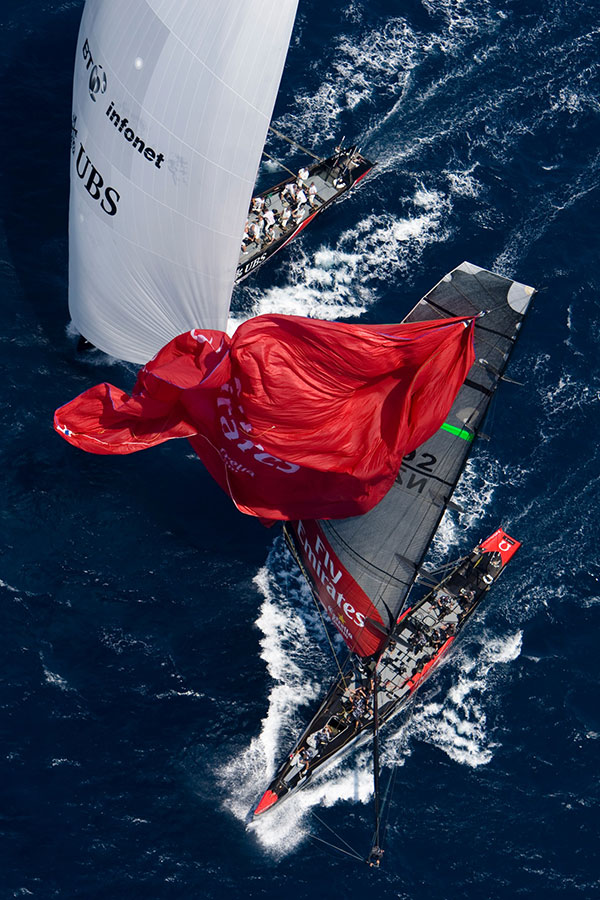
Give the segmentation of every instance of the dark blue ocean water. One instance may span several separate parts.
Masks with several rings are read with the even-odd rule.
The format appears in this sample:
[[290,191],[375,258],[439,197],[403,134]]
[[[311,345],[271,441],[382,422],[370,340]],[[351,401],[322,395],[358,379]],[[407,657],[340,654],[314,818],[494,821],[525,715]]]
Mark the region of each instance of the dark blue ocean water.
[[81,0],[4,0],[0,6],[0,276],[1,328],[0,731],[0,898],[305,898],[311,896],[496,900],[600,897],[598,846],[600,718],[599,460],[600,355],[598,233],[600,166],[599,20],[596,4],[574,0],[302,1],[276,112],[276,125],[322,153],[344,134],[378,163],[374,174],[234,297],[236,316],[267,310],[395,322],[446,272],[465,259],[517,278],[540,289],[508,373],[524,385],[503,384],[486,429],[492,441],[477,445],[457,496],[467,512],[445,520],[434,548],[435,559],[453,557],[502,523],[524,546],[453,655],[424,689],[408,719],[392,724],[383,741],[384,773],[395,773],[383,871],[374,872],[313,839],[335,840],[326,825],[361,852],[368,851],[372,819],[368,755],[354,756],[252,831],[244,820],[321,690],[335,674],[327,647],[276,531],[239,516],[182,442],[127,458],[92,457],[75,451],[51,431],[53,409],[100,379],[131,387],[134,369],[99,354],[77,357],[67,314],[67,222],[71,76]]

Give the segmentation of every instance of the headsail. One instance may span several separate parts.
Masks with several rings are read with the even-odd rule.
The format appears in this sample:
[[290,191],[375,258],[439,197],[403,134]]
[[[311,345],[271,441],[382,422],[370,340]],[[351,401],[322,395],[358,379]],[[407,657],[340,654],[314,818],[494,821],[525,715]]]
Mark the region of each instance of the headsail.
[[294,22],[298,0],[255,0],[251,3],[222,0],[87,0],[82,18],[75,65],[70,216],[69,308],[76,328],[90,341],[110,354],[137,363],[145,362],[173,337],[193,327],[225,329],[244,224]]
[[442,427],[415,451],[405,457],[395,483],[383,500],[366,515],[343,520],[302,522],[285,525],[286,533],[318,598],[351,649],[363,657],[376,652],[385,641],[385,632],[394,625],[454,489],[508,359],[534,290],[465,262],[448,275],[416,305],[404,321],[413,322],[456,316],[471,316],[486,311],[475,323],[474,338],[476,360]]

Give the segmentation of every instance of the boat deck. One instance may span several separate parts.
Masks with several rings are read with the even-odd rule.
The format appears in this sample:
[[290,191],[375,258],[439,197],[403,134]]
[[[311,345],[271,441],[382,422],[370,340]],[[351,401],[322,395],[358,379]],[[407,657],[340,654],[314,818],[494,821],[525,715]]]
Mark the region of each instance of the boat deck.
[[[317,190],[316,205],[313,209],[307,202],[302,209],[302,217],[294,220],[290,218],[287,228],[283,229],[277,224],[272,228],[274,242],[286,234],[293,232],[300,224],[319,208],[338,195],[341,191],[335,188],[331,182],[325,179],[319,174],[309,176],[308,185],[313,181]],[[278,218],[285,208],[293,208],[282,200],[280,192],[269,192],[264,195],[266,209],[271,209]],[[261,241],[258,245],[253,244],[240,254],[240,263],[245,261],[262,252],[265,242]],[[248,218],[249,225],[253,223],[259,224],[261,218],[257,213],[250,211]]]
[[[308,201],[300,206],[283,197],[283,192],[287,185],[297,182],[297,176],[290,175],[286,180],[257,195],[265,201],[265,211],[270,210],[275,214],[276,224],[268,228],[264,227],[262,215],[250,209],[247,222],[250,231],[255,224],[260,230],[258,237],[245,238],[240,254],[236,276],[237,284],[261,266],[264,262],[296,236],[312,219],[360,180],[373,167],[352,146],[325,160],[320,161],[308,168],[308,177],[304,179],[303,186],[307,196],[309,187],[313,182],[317,191],[313,206]],[[280,221],[280,217],[286,207],[292,213],[284,227]]]

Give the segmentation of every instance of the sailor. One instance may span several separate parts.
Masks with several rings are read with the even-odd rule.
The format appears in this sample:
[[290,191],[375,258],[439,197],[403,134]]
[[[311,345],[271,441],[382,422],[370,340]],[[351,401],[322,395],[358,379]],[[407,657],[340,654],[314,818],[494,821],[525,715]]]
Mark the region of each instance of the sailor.
[[282,211],[280,217],[279,223],[282,230],[285,230],[287,227],[290,219],[292,215],[292,211],[286,206]]
[[264,215],[265,228],[271,229],[275,224],[275,217],[274,213],[272,209],[267,209]]
[[261,240],[261,226],[260,221],[258,222],[255,221],[250,224],[248,231],[251,240],[257,244],[259,244]]
[[442,627],[444,633],[444,637],[446,640],[450,637],[456,635],[457,625],[455,622],[447,622]]
[[435,600],[439,612],[441,616],[445,615],[451,608],[452,603],[450,597],[446,594],[440,592],[436,595]]
[[294,223],[299,224],[304,217],[304,210],[302,206],[298,206],[292,214],[292,216]]
[[258,196],[252,199],[252,211],[258,213],[262,212],[265,206],[265,202],[264,197]]
[[301,187],[296,193],[296,202],[299,207],[307,203],[307,196],[304,190]]
[[300,777],[302,778],[306,776],[311,762],[318,754],[318,751],[315,747],[305,746],[298,751],[298,759],[302,766]]
[[351,717],[354,721],[354,732],[358,730],[361,720],[366,717],[369,711],[368,704],[370,699],[367,694],[364,688],[360,687],[354,691],[351,697],[352,703],[352,708],[350,714]]
[[419,624],[409,639],[408,643],[410,648],[418,652],[426,645],[427,638],[423,630],[422,624]]
[[435,649],[439,649],[443,644],[445,639],[441,628],[437,628],[432,634],[431,639],[431,643]]
[[342,188],[346,187],[346,183],[339,175],[333,180],[333,185],[337,190],[341,190]]
[[333,736],[333,731],[330,725],[326,724],[323,728],[316,732],[308,739],[307,743],[311,742],[316,749],[320,751],[322,747],[329,743]]
[[308,189],[308,200],[309,204],[313,209],[318,208],[317,188],[314,182],[311,183]]
[[475,591],[464,587],[459,590],[458,601],[462,615],[465,615],[471,608],[475,599]]
[[299,169],[297,181],[299,187],[301,187],[305,184],[308,179],[309,175],[309,171],[305,166]]
[[245,254],[248,250],[248,244],[252,242],[252,239],[249,233],[249,224],[247,220],[244,229],[241,245],[241,252]]
[[284,201],[287,197],[291,202],[295,202],[297,188],[295,182],[288,182],[281,191],[281,196]]
[[379,867],[383,857],[384,852],[378,845],[374,845],[367,860],[368,865],[371,867]]

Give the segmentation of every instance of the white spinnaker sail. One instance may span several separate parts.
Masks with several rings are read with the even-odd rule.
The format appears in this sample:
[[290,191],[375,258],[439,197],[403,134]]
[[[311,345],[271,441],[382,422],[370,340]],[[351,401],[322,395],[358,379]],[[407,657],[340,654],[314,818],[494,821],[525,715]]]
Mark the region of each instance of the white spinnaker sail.
[[104,352],[131,362],[145,363],[172,337],[194,327],[225,329],[244,224],[288,48],[298,0],[87,0],[82,18],[75,65],[70,213],[69,307],[76,329]]

